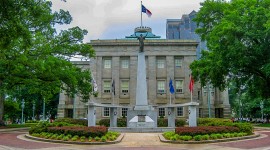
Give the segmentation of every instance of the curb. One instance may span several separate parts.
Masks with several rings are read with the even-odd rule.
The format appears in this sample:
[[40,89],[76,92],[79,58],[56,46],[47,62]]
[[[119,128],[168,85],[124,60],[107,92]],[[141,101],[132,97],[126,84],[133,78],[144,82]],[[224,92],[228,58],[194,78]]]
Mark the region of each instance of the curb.
[[15,131],[28,130],[30,129],[30,127],[26,127],[24,128],[10,128],[0,129],[0,133],[3,132]]
[[256,138],[260,136],[260,134],[255,133],[254,135],[239,137],[232,138],[220,139],[213,140],[199,141],[173,141],[165,139],[162,134],[160,134],[158,135],[161,142],[167,143],[180,144],[197,144],[212,143],[225,142],[234,141],[248,139]]
[[24,137],[30,139],[38,141],[49,142],[56,143],[71,144],[86,145],[100,145],[113,144],[120,143],[122,140],[125,134],[124,134],[120,133],[122,134],[114,141],[102,142],[87,142],[71,141],[64,141],[60,140],[46,139],[32,136],[28,134],[25,134]]
[[260,131],[261,130],[270,130],[270,128],[268,127],[255,127],[254,125],[254,130]]

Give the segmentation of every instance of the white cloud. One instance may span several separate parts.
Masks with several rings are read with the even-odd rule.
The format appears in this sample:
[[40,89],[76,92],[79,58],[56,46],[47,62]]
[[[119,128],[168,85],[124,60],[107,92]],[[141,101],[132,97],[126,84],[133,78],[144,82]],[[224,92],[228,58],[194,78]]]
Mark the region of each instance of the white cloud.
[[[140,10],[140,0],[67,0],[67,3],[60,0],[51,0],[53,3],[53,10],[57,10],[61,9],[68,10],[73,17],[73,21],[70,25],[60,27],[64,29],[68,27],[78,26],[84,29],[88,29],[88,35],[84,38],[87,43],[90,39],[119,38],[124,38],[124,35],[128,35],[132,34],[135,27],[140,26],[140,19],[141,15]],[[204,0],[144,0],[142,4],[152,12],[152,17],[148,18],[144,13],[143,16],[143,24],[152,28],[154,34],[162,36],[162,38],[165,38],[165,29],[166,19],[176,18],[180,19],[183,14],[187,14],[194,10],[198,11],[200,6],[199,3]],[[130,33],[123,33],[128,31]]]

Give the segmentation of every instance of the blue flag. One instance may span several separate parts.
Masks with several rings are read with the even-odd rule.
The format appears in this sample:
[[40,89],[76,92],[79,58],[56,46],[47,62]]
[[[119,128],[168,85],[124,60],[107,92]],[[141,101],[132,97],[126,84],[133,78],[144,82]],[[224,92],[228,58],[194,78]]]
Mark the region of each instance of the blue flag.
[[172,95],[175,91],[174,90],[173,84],[171,78],[169,84],[170,92]]

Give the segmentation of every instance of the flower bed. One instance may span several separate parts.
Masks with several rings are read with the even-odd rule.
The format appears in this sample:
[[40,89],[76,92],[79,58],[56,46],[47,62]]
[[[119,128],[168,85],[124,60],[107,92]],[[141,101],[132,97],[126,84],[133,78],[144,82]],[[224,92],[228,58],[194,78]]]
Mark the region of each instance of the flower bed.
[[48,132],[54,134],[62,134],[69,135],[69,134],[73,136],[77,135],[79,136],[83,136],[90,137],[88,136],[95,137],[100,137],[105,135],[108,131],[107,127],[102,126],[98,127],[86,127],[70,126],[67,126],[63,127],[48,127]]
[[241,131],[238,129],[240,128],[229,126],[200,126],[198,127],[181,127],[175,128],[175,133],[179,135],[186,135],[190,136],[203,135],[208,134],[225,133],[232,133]]
[[105,134],[106,135],[100,136],[94,136],[93,134],[90,136],[83,136],[67,134],[59,134],[47,132],[37,133],[35,133],[32,134],[30,135],[36,137],[41,138],[55,140],[62,141],[79,142],[92,142],[90,143],[99,142],[104,142],[115,141],[118,137],[121,134],[117,132],[112,132],[110,131]]

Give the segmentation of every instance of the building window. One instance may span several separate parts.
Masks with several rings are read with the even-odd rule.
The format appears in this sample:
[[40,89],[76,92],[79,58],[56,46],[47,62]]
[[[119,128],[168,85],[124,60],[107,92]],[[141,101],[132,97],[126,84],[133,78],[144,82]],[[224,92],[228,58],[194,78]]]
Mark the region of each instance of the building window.
[[159,117],[164,117],[165,115],[165,108],[159,108]]
[[127,59],[122,59],[121,62],[121,66],[124,70],[125,69],[129,68],[129,60]]
[[105,59],[103,60],[104,66],[105,69],[110,69],[111,67],[111,59]]
[[183,116],[183,107],[177,107],[177,116]]
[[103,117],[109,117],[110,115],[110,108],[108,107],[103,107]]
[[128,108],[122,108],[122,117],[126,117],[127,115]]
[[157,68],[165,68],[165,59],[163,58],[157,58]]
[[157,89],[158,91],[156,92],[161,93],[165,93],[165,81],[157,81]]
[[128,93],[129,91],[129,81],[125,80],[124,79],[121,83],[121,92],[124,93]]
[[182,66],[182,58],[176,57],[175,60],[175,67],[177,68],[181,68]]
[[103,89],[104,93],[110,93],[111,91],[111,81],[104,81],[103,84]]
[[183,80],[176,80],[175,83],[176,93],[183,93]]

